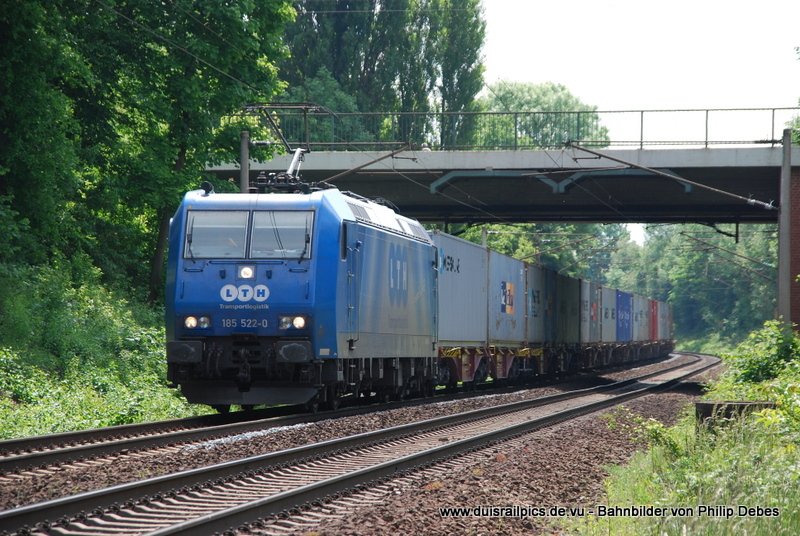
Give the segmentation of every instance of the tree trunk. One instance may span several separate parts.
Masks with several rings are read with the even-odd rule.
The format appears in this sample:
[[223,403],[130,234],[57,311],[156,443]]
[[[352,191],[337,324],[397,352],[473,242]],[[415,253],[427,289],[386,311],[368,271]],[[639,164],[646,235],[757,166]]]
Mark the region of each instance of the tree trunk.
[[171,213],[168,208],[162,207],[158,212],[159,229],[155,249],[150,264],[150,277],[148,301],[151,304],[156,303],[162,295],[164,280],[164,262],[167,250],[167,246]]
[[[148,303],[155,304],[162,295],[164,280],[164,263],[167,251],[170,219],[173,211],[169,206],[162,206],[158,209],[157,214],[159,225],[157,239],[153,255],[150,262],[150,273]],[[187,148],[183,143],[180,148],[175,163],[174,170],[177,175],[182,171],[185,165]]]

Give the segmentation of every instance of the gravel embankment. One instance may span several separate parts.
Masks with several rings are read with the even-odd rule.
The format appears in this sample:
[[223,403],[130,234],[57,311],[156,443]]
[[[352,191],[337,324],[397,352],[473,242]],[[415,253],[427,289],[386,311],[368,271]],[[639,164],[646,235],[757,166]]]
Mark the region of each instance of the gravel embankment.
[[[365,534],[415,534],[438,535],[463,534],[549,534],[560,532],[556,520],[546,518],[480,517],[442,517],[440,507],[514,507],[593,506],[604,503],[603,479],[608,475],[604,468],[610,464],[623,464],[644,445],[623,428],[608,426],[608,415],[613,413],[616,419],[626,419],[618,409],[578,418],[484,450],[472,456],[469,463],[433,477],[419,479],[403,490],[387,495],[380,503],[358,509],[325,522],[321,526],[304,528],[301,533],[315,532],[328,535]],[[700,388],[685,386],[676,392],[647,396],[624,404],[634,414],[672,425],[684,407],[697,398]]]
[[[248,434],[236,437],[123,456],[104,461],[71,464],[45,471],[15,475],[0,481],[0,509],[6,509],[109,486],[260,454],[430,418],[547,395],[570,388],[566,385],[537,387],[509,394],[480,396],[475,398],[379,412],[361,416],[335,419]],[[617,380],[674,364],[675,359],[633,370],[605,374],[605,378]],[[557,459],[566,459],[562,454]]]

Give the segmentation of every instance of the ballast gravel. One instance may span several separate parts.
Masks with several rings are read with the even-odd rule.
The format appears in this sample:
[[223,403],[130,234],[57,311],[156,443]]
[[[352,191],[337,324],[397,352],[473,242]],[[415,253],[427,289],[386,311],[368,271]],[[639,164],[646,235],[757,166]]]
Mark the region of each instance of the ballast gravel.
[[[101,488],[256,455],[436,417],[548,395],[575,387],[566,384],[562,385],[536,387],[507,394],[480,396],[474,398],[429,404],[292,426],[229,438],[199,442],[139,453],[133,453],[82,463],[77,463],[4,477],[0,482],[0,509],[7,509]],[[555,436],[548,441],[554,444],[555,454],[551,457],[537,458],[538,461],[521,459],[518,465],[522,468],[528,463],[544,467],[546,473],[559,466],[569,467],[571,454],[583,450],[574,446],[580,443]],[[635,369],[603,374],[606,379],[616,381],[650,371],[661,369],[691,359],[682,356]],[[572,422],[560,426],[576,426],[575,431],[588,438],[584,449],[588,452],[616,450],[616,445],[605,446],[598,429],[588,433]],[[475,482],[465,477],[464,486],[482,489],[482,480]],[[390,520],[381,523],[398,523],[395,517],[402,511],[395,508]],[[583,485],[580,479],[572,479],[573,486],[577,488]],[[657,408],[663,408],[665,404],[658,402],[651,404]],[[535,445],[532,453],[542,449]],[[501,468],[506,473],[510,466]],[[485,486],[492,486],[487,479]]]
[[[487,534],[564,534],[559,522],[570,517],[568,509],[557,512],[553,508],[593,507],[603,503],[605,467],[611,464],[622,464],[645,445],[623,427],[609,427],[609,417],[623,423],[632,424],[631,415],[655,419],[666,424],[673,423],[682,410],[696,397],[690,393],[667,393],[648,396],[628,402],[622,411],[617,409],[585,416],[532,433],[507,445],[501,444],[484,450],[478,461],[434,478],[416,482],[409,488],[388,496],[379,504],[360,508],[303,533],[316,533],[329,535],[370,534],[482,535]],[[512,514],[515,508],[543,509],[546,515],[522,517],[474,514],[492,514],[492,507],[509,508]],[[441,508],[467,508],[469,514],[450,517],[442,514]]]

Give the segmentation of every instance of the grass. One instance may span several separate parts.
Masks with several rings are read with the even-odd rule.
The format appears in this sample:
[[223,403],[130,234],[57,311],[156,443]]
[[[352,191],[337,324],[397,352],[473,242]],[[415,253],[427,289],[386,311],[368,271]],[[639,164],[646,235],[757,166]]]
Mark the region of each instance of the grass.
[[661,517],[590,517],[567,520],[564,527],[571,533],[598,535],[684,534],[769,536],[800,533],[800,434],[800,337],[777,322],[768,322],[731,352],[723,355],[728,366],[722,378],[711,386],[706,399],[773,400],[777,408],[759,411],[748,416],[720,422],[710,427],[698,425],[690,407],[675,426],[668,428],[655,421],[639,419],[635,426],[639,437],[647,439],[650,448],[636,454],[627,465],[609,467],[604,505],[623,507],[640,506],[683,507],[685,515],[672,515],[669,511]]
[[96,270],[84,270],[79,277],[70,261],[55,261],[52,265],[35,267],[0,265],[0,440],[10,438],[180,417],[210,412],[206,406],[190,406],[177,391],[166,386],[166,367],[162,313],[104,287]]

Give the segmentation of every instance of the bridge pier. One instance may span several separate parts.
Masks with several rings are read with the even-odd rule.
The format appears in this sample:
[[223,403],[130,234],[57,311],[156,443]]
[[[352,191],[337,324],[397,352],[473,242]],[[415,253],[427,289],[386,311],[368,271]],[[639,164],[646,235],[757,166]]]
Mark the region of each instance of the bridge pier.
[[800,168],[793,167],[790,177],[791,186],[790,215],[790,244],[789,248],[790,254],[790,273],[789,294],[788,298],[790,305],[790,312],[789,319],[792,323],[800,324],[800,283],[798,283],[797,278],[800,273]]

